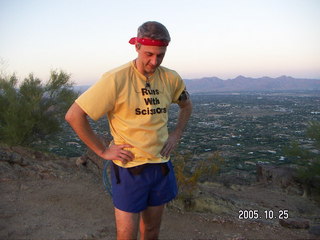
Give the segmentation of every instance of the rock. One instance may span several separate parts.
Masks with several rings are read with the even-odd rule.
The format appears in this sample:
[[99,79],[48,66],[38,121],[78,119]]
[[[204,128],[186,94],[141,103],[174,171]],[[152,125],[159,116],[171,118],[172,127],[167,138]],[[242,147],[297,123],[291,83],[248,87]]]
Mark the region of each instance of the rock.
[[23,167],[28,166],[30,163],[30,161],[27,156],[22,155],[19,153],[11,151],[9,148],[2,148],[0,154],[0,161],[6,162],[10,164],[11,165],[15,165],[15,164],[19,165]]
[[259,164],[257,164],[257,180],[260,182],[272,183],[282,187],[283,188],[285,188],[293,184],[294,184],[294,177],[296,174],[296,170],[292,168],[288,167],[281,167],[269,165]]
[[86,158],[82,156],[83,157],[80,157],[76,158],[76,162],[75,160],[77,167],[78,165],[78,167],[86,164],[87,162]]
[[310,224],[308,220],[302,219],[295,218],[291,219],[280,219],[279,222],[281,226],[293,229],[306,229],[310,227]]
[[[93,152],[93,151],[88,148],[85,154],[78,159],[77,160],[77,166],[83,165],[86,166],[90,167],[90,165],[88,165],[88,162],[91,162],[97,167],[98,171],[97,171],[100,175],[101,173],[101,171],[104,167],[104,162],[105,160],[100,157]],[[105,147],[106,147],[109,145],[110,141],[101,137],[99,137]]]
[[282,188],[284,190],[293,194],[302,195],[303,193],[303,189],[300,183],[296,181],[297,177],[297,170],[293,168],[289,167],[285,167],[277,166],[262,164],[257,164],[256,172],[257,174],[257,180],[258,182]]
[[21,155],[17,153],[14,152],[10,154],[10,156],[9,163],[13,164],[17,164],[21,165],[21,164],[23,161],[23,159]]
[[313,226],[309,229],[309,233],[313,235],[320,236],[320,225],[315,225],[317,226]]
[[289,194],[302,196],[308,198],[313,198],[316,202],[320,200],[319,188],[320,184],[320,176],[313,176],[308,179],[308,181],[302,179],[298,176],[297,169],[290,167],[277,166],[262,164],[257,164],[256,170],[256,174],[257,181],[261,183],[270,185],[274,187],[279,187],[286,191],[285,192]]
[[103,169],[103,164],[104,160],[97,155],[92,151],[89,149],[85,155],[83,156],[82,157],[84,161],[88,161],[89,160],[97,166],[99,170]]

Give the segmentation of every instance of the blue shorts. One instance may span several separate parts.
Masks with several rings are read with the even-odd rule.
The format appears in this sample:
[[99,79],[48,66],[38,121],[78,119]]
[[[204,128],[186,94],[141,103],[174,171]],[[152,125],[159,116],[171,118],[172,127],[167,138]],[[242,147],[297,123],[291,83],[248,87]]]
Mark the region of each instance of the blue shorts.
[[[142,172],[138,175],[134,175],[127,168],[118,167],[119,174],[117,179],[113,162],[111,165],[111,177],[113,201],[116,208],[126,212],[138,213],[144,210],[149,206],[160,206],[170,201],[176,197],[178,191],[172,163],[169,161],[167,164],[169,172],[165,175],[160,164],[146,164]],[[119,184],[116,180],[120,180]]]

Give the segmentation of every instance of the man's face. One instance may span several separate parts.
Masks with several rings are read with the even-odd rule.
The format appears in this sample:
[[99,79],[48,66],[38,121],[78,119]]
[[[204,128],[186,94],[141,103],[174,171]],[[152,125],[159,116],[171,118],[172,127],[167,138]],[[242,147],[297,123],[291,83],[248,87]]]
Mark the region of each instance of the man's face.
[[150,75],[154,73],[157,67],[159,67],[162,62],[166,52],[167,47],[152,46],[140,45],[136,45],[136,50],[138,54],[137,62],[136,62],[138,70],[143,74],[146,75]]

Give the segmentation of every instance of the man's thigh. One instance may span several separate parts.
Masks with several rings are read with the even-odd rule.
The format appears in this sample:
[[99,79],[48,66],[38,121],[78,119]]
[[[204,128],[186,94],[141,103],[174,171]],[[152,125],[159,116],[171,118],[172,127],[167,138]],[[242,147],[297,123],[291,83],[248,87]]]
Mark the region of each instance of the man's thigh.
[[140,228],[142,223],[147,228],[151,229],[154,228],[159,228],[160,230],[161,221],[165,205],[160,205],[162,206],[149,206],[148,208],[141,212],[140,224]]
[[160,206],[155,206],[149,207],[140,213],[132,213],[123,211],[115,208],[115,214],[117,233],[117,239],[137,239],[137,236],[140,222],[140,235],[141,239],[157,239],[160,231],[161,221],[165,205]]
[[119,209],[115,208],[115,215],[117,234],[117,239],[136,239],[137,237],[138,230],[139,226],[139,213],[132,213],[123,211]]

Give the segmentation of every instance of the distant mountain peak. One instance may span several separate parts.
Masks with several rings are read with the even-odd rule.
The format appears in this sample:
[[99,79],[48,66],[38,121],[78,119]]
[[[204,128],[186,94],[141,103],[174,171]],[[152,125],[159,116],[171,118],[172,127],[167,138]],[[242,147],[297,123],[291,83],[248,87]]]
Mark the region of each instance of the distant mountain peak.
[[275,79],[286,79],[290,80],[294,79],[294,78],[290,76],[283,75]]
[[246,79],[246,77],[242,75],[238,75],[235,79],[235,80],[240,79]]

